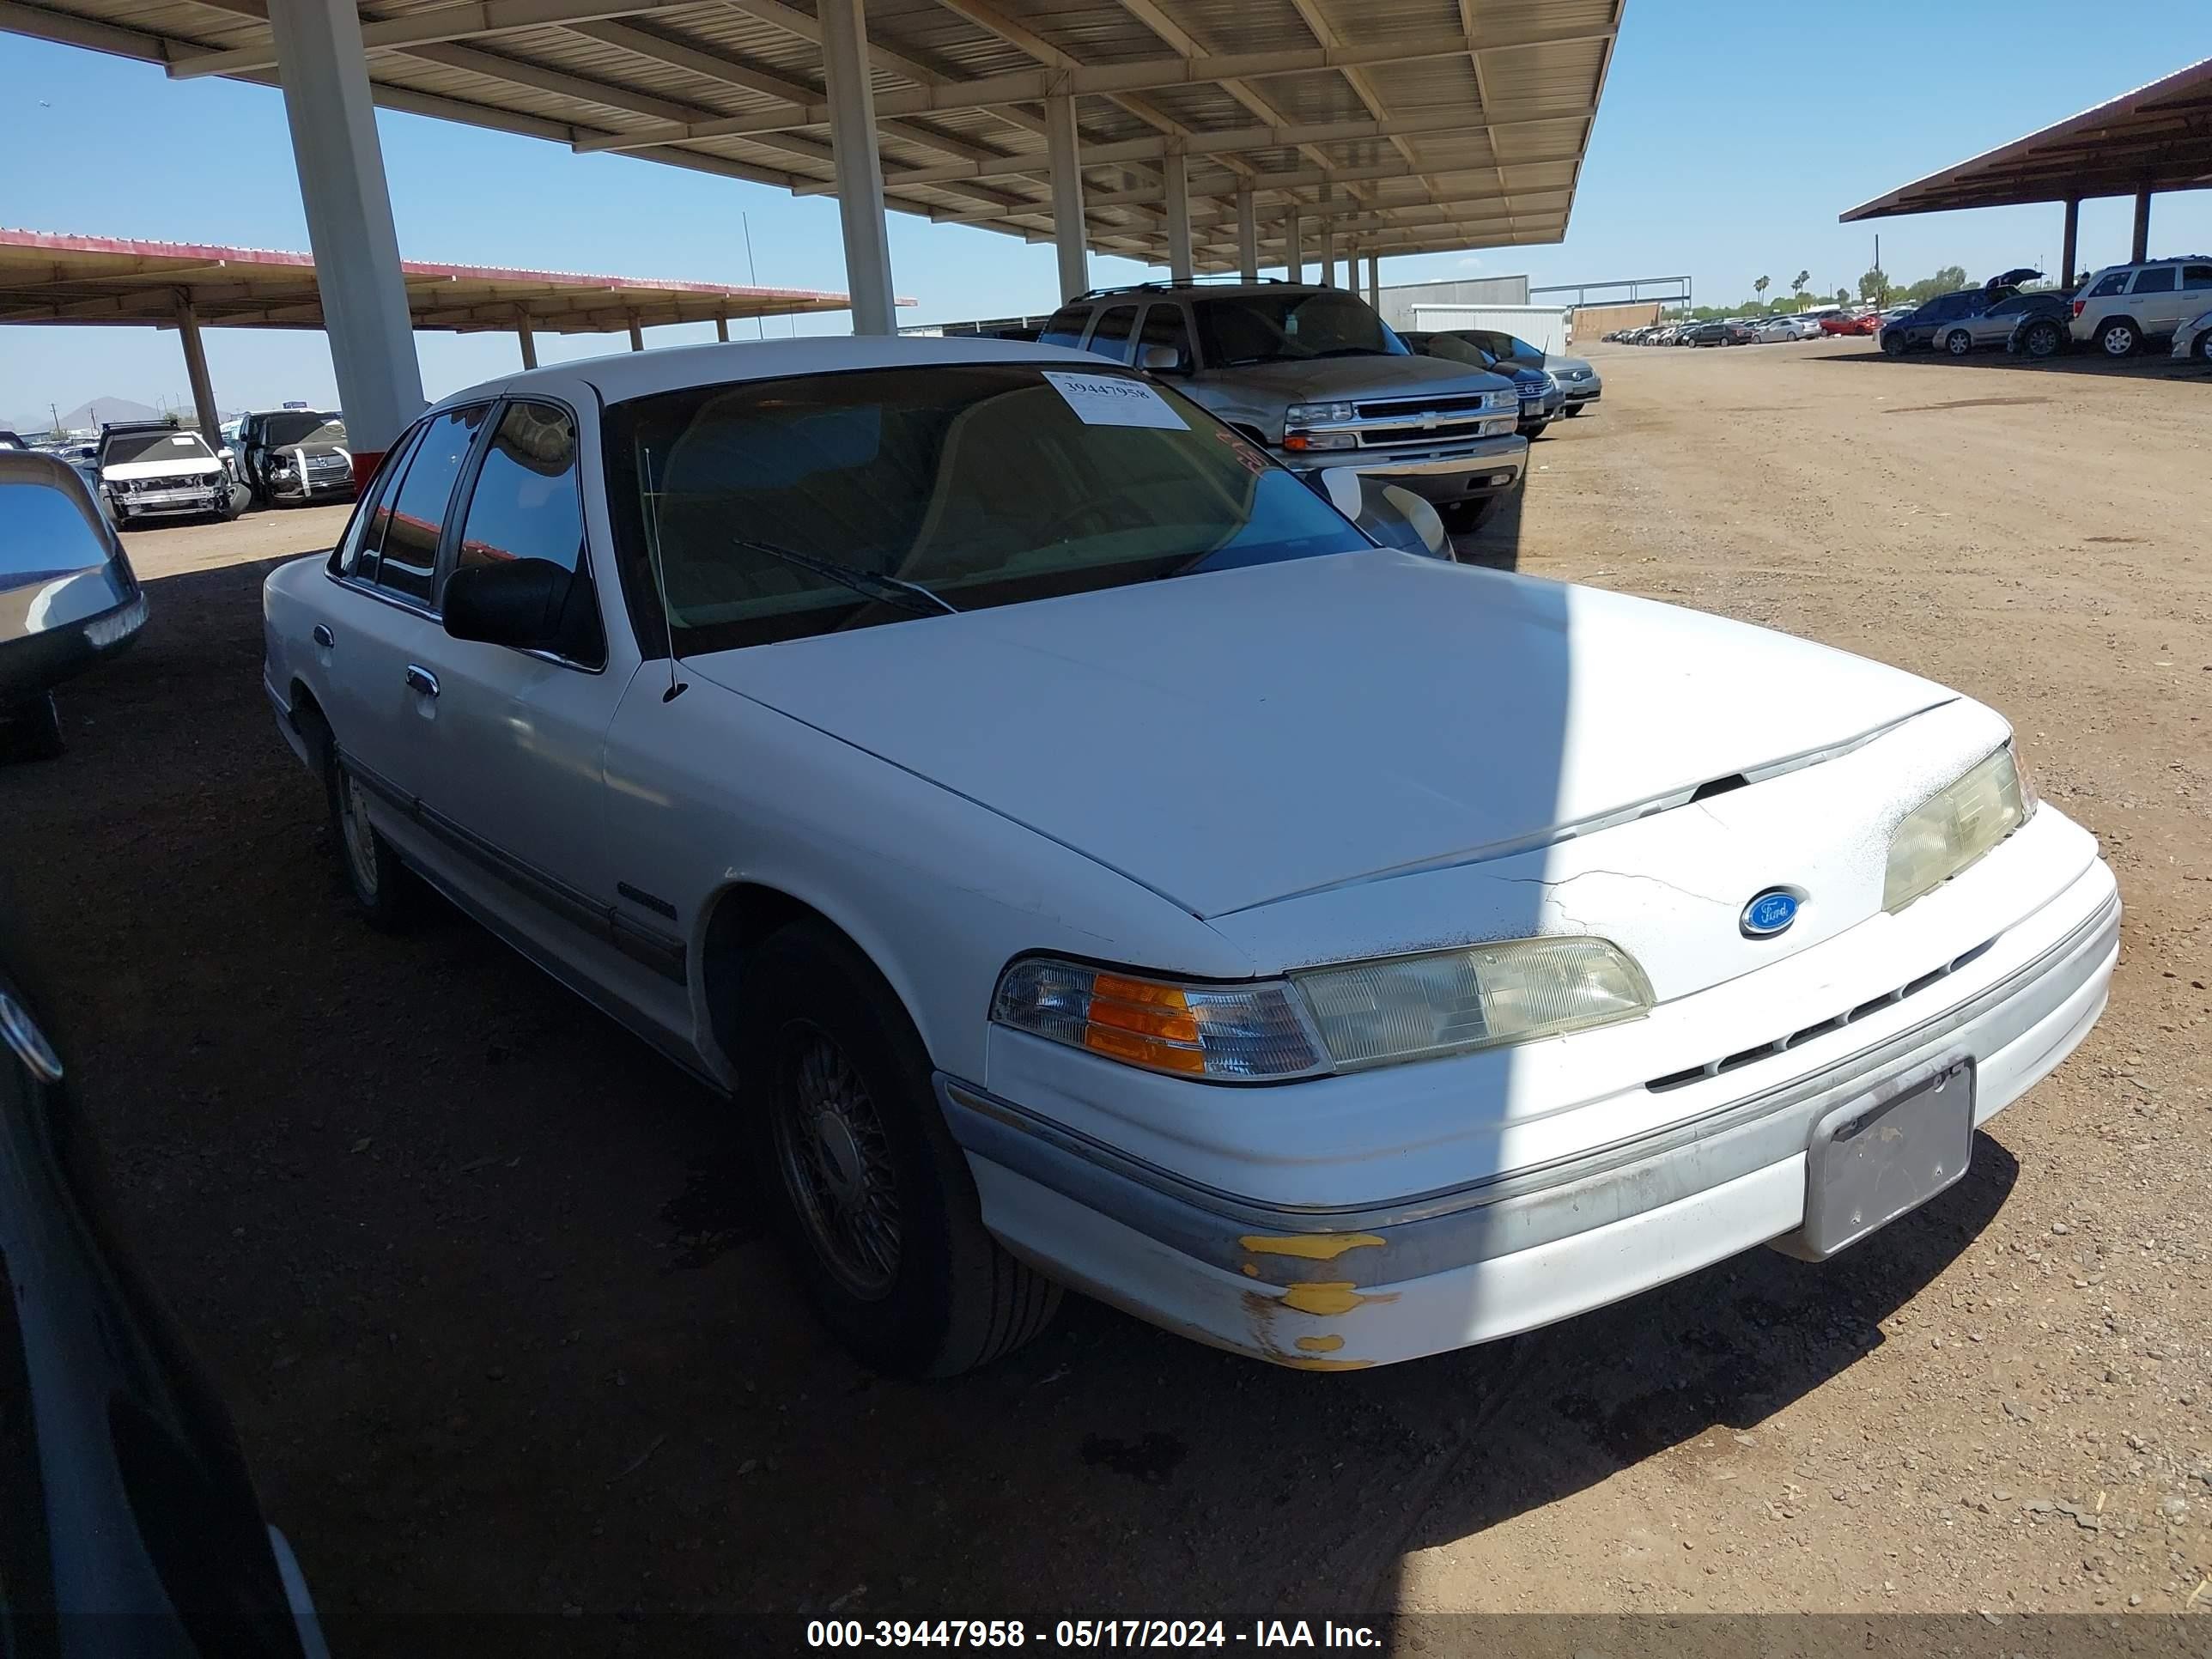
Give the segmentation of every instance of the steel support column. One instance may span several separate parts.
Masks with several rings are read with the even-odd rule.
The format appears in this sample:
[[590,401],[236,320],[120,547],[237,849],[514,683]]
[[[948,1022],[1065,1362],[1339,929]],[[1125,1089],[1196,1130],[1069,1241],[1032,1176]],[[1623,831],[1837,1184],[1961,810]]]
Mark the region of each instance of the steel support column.
[[1060,94],[1044,100],[1045,128],[1060,300],[1064,302],[1089,289],[1085,225],[1075,104],[1073,95]]
[[359,9],[354,0],[290,0],[269,9],[274,47],[338,393],[361,481],[426,404],[367,72]]
[[197,313],[191,303],[179,294],[176,313],[179,338],[199,431],[211,449],[221,448],[220,418],[213,392]]
[[523,368],[526,370],[533,370],[539,367],[534,341],[534,332],[526,318],[518,322],[516,330]]
[[629,321],[628,331],[630,351],[641,352],[645,349],[641,324],[634,318]]
[[1319,272],[1319,283],[1325,287],[1337,287],[1336,276],[1337,251],[1335,222],[1333,216],[1326,216],[1322,220]]
[[2152,191],[2144,189],[2136,195],[2133,226],[2131,262],[2139,264],[2147,259]]
[[890,335],[895,332],[895,315],[882,174],[871,69],[868,60],[863,0],[822,0],[817,9],[830,117],[830,133],[854,334]]
[[728,324],[726,317],[719,317],[715,319],[716,337],[719,342],[726,343],[729,340]]
[[1303,217],[1294,200],[1288,210],[1285,224],[1285,274],[1287,280],[1293,283],[1302,283],[1304,280]]
[[1188,283],[1194,275],[1192,234],[1188,184],[1188,161],[1183,152],[1177,150],[1164,158],[1163,180],[1165,197],[1166,224],[1171,280]]
[[1370,307],[1379,312],[1381,287],[1380,276],[1380,251],[1370,251],[1368,256],[1368,298]]
[[1255,193],[1250,185],[1245,183],[1237,189],[1236,205],[1240,274],[1246,283],[1257,283],[1259,276],[1258,237]]
[[2064,204],[2061,268],[2058,277],[2062,289],[2070,292],[2075,281],[2078,246],[2079,198],[2069,198]]

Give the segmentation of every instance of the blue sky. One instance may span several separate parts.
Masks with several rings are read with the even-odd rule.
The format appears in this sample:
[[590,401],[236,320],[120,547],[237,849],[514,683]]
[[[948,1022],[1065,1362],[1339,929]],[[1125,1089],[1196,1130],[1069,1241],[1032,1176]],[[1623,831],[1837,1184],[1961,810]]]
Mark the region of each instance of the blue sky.
[[[1676,0],[1632,0],[1565,244],[1385,260],[1384,283],[1462,273],[1528,273],[1537,283],[1687,272],[1711,304],[1742,299],[1762,273],[1781,288],[1802,267],[1820,289],[1854,283],[1870,260],[1875,226],[1839,226],[1837,213],[1899,184],[2086,107],[2212,52],[2212,9],[2155,7],[2170,21],[2100,34],[2094,52],[2067,49],[2081,38],[2077,4],[1884,0],[1788,19]],[[412,258],[744,283],[746,220],[760,282],[840,290],[844,286],[835,204],[616,156],[578,156],[555,144],[385,112],[380,124],[401,247]],[[170,82],[155,67],[0,33],[0,138],[10,155],[48,163],[11,167],[0,186],[0,225],[87,234],[301,249],[308,246],[281,100],[275,90],[222,81]],[[24,419],[98,395],[187,400],[174,335],[139,329],[10,328],[0,332],[0,416]],[[1048,309],[1056,289],[1049,247],[892,214],[894,282],[920,302],[902,320],[933,320]],[[2054,205],[1881,221],[1884,264],[1900,281],[1959,263],[1976,279],[2012,264],[2056,265],[2061,210]],[[218,399],[227,407],[335,396],[320,334],[216,329],[207,337]],[[417,335],[426,392],[434,397],[516,365],[511,336]],[[2161,196],[2154,208],[2154,252],[2212,249],[2212,191]],[[2081,258],[2090,266],[2126,257],[2130,203],[2111,199],[2083,204]],[[541,337],[542,361],[623,348],[623,337]],[[1127,261],[1094,259],[1094,281],[1130,280],[1143,271]],[[648,330],[648,345],[711,337],[711,329]],[[842,330],[842,317],[800,321],[800,330]]]

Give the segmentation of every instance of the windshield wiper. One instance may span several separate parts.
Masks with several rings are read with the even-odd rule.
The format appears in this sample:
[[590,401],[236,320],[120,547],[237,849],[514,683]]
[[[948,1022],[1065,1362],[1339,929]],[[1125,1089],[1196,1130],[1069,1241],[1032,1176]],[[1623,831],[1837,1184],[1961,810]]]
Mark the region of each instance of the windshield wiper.
[[921,585],[882,573],[871,571],[745,536],[732,537],[735,544],[756,550],[836,582],[864,596],[926,614],[958,614],[958,608]]

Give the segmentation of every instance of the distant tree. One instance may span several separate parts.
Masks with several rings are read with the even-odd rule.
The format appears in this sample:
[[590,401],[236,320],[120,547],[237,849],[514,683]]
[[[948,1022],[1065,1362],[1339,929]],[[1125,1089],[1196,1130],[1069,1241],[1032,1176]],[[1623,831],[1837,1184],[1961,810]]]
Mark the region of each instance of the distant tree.
[[1760,298],[1760,304],[1764,304],[1764,295],[1771,283],[1771,277],[1762,275],[1754,282],[1754,288]]
[[1858,292],[1863,300],[1877,305],[1885,304],[1888,289],[1888,280],[1886,274],[1877,267],[1864,272],[1858,282]]
[[1956,265],[1949,265],[1939,269],[1931,279],[1936,286],[1936,292],[1946,292],[1964,289],[1970,285],[1966,269]]
[[1802,270],[1792,279],[1791,285],[1793,298],[1802,308],[1804,291],[1810,281],[1809,270]]
[[1835,293],[1835,303],[1839,306],[1847,306],[1851,303],[1852,296],[1850,288],[1839,285]]

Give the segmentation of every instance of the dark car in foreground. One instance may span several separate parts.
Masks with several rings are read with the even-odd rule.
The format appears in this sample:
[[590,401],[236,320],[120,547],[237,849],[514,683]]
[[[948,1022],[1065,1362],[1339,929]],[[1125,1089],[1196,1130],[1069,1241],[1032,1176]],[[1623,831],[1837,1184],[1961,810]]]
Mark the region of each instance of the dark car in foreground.
[[130,644],[145,621],[146,602],[116,533],[76,470],[59,458],[31,452],[0,451],[0,757],[47,758],[60,753],[64,744],[53,687]]
[[326,1659],[312,1601],[288,1544],[263,1518],[230,1417],[113,1234],[102,1197],[100,1176],[48,1005],[36,994],[0,894],[0,1655],[27,1659]]
[[1724,319],[1699,324],[1688,330],[1684,337],[1684,343],[1693,347],[1742,345],[1757,343],[1757,331],[1749,325],[1734,319]]
[[2057,355],[2070,347],[2071,296],[2058,289],[2014,296],[2019,307],[2011,313],[2011,325],[2004,341],[2006,351],[2039,360]]

